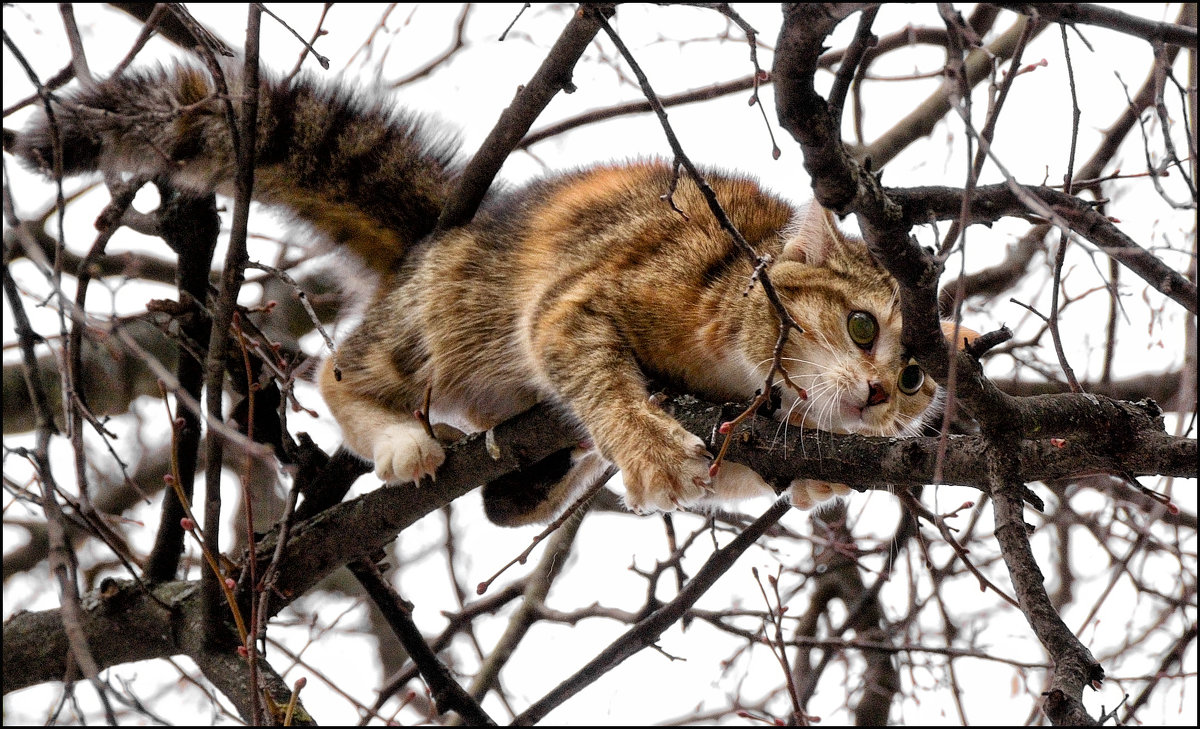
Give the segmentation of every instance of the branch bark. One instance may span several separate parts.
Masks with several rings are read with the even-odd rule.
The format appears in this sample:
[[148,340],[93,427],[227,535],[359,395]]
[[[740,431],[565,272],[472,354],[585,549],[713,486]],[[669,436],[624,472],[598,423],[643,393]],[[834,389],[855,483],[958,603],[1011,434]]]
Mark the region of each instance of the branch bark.
[[[554,452],[577,444],[578,434],[549,407],[541,405],[495,428],[498,459],[490,455],[482,432],[447,447],[447,459],[432,487],[385,486],[294,525],[284,552],[271,610],[274,614],[305,593],[336,568],[385,547],[401,530],[483,483],[535,463]],[[1022,478],[1032,481],[1099,472],[1192,476],[1196,474],[1196,441],[1162,434],[1161,424],[1138,405],[1098,399],[1103,409],[1093,418],[1080,417],[1093,396],[1064,394],[1058,429],[1042,431],[1039,440],[1021,440],[1016,447]],[[783,441],[777,421],[754,417],[733,438],[727,458],[758,470],[768,482],[785,485],[798,476],[844,482],[865,490],[927,483],[931,479],[937,451],[937,438],[875,438],[812,432]],[[126,662],[193,651],[182,638],[195,630],[197,583],[169,583],[155,590],[178,609],[168,615],[132,587],[122,587],[122,610],[95,592],[86,599],[82,624],[100,669]],[[48,611],[18,614],[4,626],[4,692],[62,678],[66,675],[66,657],[60,623],[47,620]],[[946,482],[989,490],[986,464],[981,456],[987,442],[980,436],[952,437],[943,469]],[[719,428],[740,406],[725,407],[682,396],[670,400],[674,416],[693,432],[711,443]],[[1113,427],[1108,417],[1120,413],[1140,429],[1120,439],[1095,437]],[[274,533],[258,542],[258,555],[271,555],[275,547]],[[1060,433],[1068,436],[1061,448],[1050,439]]]
[[[853,4],[797,5],[786,6],[776,54],[774,76],[780,122],[800,144],[818,202],[838,212],[855,212],[871,252],[897,279],[901,288],[902,340],[923,368],[939,382],[946,382],[953,368],[957,399],[980,421],[982,433],[973,462],[989,470],[985,482],[996,501],[997,537],[1025,617],[1055,663],[1051,690],[1044,708],[1053,722],[1092,722],[1082,703],[1082,688],[1103,680],[1103,669],[1063,624],[1045,593],[1021,515],[1028,494],[1023,484],[1032,480],[1022,439],[1056,433],[1048,447],[1065,449],[1083,442],[1102,445],[1108,454],[1130,453],[1142,433],[1162,431],[1157,405],[1122,403],[1084,393],[1016,398],[999,391],[971,356],[946,350],[939,324],[936,292],[943,262],[921,249],[909,233],[914,225],[937,219],[995,220],[1002,215],[1028,215],[1030,202],[1041,206],[1034,214],[1053,216],[1055,224],[1076,230],[1191,313],[1196,313],[1196,286],[1146,252],[1082,200],[1049,188],[1029,188],[1010,183],[967,191],[952,188],[884,189],[871,171],[858,163],[843,145],[836,116],[814,87],[814,76],[825,39],[837,24],[858,8]],[[1181,444],[1181,454],[1195,454],[1195,441]],[[1124,473],[1113,463],[1111,472]]]

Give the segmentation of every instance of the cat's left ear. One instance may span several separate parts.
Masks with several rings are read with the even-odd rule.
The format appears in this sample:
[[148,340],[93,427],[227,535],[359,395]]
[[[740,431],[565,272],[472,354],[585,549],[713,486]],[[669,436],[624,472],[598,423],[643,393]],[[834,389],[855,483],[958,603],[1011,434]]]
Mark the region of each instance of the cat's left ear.
[[[959,324],[957,328],[957,339],[956,344],[958,349],[962,350],[980,336],[978,333]],[[941,324],[944,334],[947,339],[955,338],[955,321],[942,321]]]
[[808,206],[794,225],[789,229],[790,237],[785,243],[779,260],[806,263],[810,265],[820,265],[829,258],[834,249],[844,244],[845,237],[837,228],[833,213],[825,209],[814,200]]

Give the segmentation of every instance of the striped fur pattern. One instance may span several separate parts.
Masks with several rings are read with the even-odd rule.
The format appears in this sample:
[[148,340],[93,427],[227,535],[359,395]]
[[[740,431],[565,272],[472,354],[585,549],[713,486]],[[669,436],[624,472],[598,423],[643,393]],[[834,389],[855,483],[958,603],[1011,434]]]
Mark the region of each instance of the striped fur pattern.
[[[269,78],[260,89],[254,198],[312,226],[323,240],[351,248],[372,270],[390,273],[409,246],[432,231],[448,188],[459,170],[455,163],[456,144],[430,132],[417,115],[372,101],[363,93],[303,76],[288,86]],[[62,137],[63,173],[68,176],[98,170],[168,178],[177,188],[233,196],[236,160],[223,104],[207,71],[189,66],[143,69],[69,94],[54,108]],[[17,140],[12,152],[48,174],[52,169],[51,137],[44,120],[39,118]],[[241,95],[239,70],[224,74],[233,99]]]
[[[779,328],[760,286],[749,284],[754,265],[719,226],[694,183],[680,179],[671,205],[661,197],[672,187],[671,165],[656,160],[604,165],[549,177],[490,197],[471,224],[429,238],[459,164],[440,133],[408,113],[339,87],[301,78],[288,86],[267,80],[261,90],[255,198],[305,223],[327,241],[348,250],[381,275],[360,325],[321,371],[320,387],[352,450],[373,461],[382,480],[414,483],[436,472],[445,452],[412,415],[432,385],[431,419],[471,431],[485,430],[543,400],[558,403],[587,433],[581,448],[546,465],[545,489],[488,510],[493,521],[509,524],[548,520],[614,463],[622,469],[628,507],[643,513],[774,492],[751,469],[729,462],[712,478],[707,446],[649,400],[647,386],[653,378],[719,401],[748,401],[765,382]],[[791,336],[782,362],[807,399],[784,387],[780,417],[795,427],[881,435],[913,432],[934,399],[936,385],[922,375],[901,345],[897,284],[858,241],[844,236],[820,207],[796,210],[746,177],[712,172],[707,178],[733,222],[756,249],[775,258],[769,275],[803,333]],[[167,175],[179,188],[230,193],[235,168],[225,116],[205,72],[182,66],[130,74],[69,95],[58,107],[68,175],[98,170]],[[33,166],[48,168],[49,136],[43,119],[21,134],[14,151]],[[845,490],[842,485],[797,480],[791,499],[803,509]]]

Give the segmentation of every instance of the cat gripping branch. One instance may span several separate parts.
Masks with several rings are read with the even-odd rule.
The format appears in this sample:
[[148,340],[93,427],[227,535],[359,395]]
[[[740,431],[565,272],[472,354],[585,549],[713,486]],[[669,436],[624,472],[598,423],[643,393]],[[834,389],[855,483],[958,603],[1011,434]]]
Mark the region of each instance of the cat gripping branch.
[[[718,225],[693,182],[682,178],[668,203],[674,173],[667,162],[637,161],[556,174],[513,190],[493,190],[472,223],[431,236],[459,167],[452,145],[427,121],[342,87],[301,76],[289,85],[269,79],[260,90],[255,198],[315,230],[318,237],[361,260],[379,279],[359,326],[342,344],[321,375],[321,389],[352,450],[374,462],[376,475],[389,482],[414,482],[435,475],[445,453],[414,415],[432,386],[430,418],[470,431],[485,430],[541,401],[555,402],[580,425],[585,446],[546,468],[557,477],[533,499],[512,484],[487,507],[493,521],[509,524],[548,520],[614,463],[622,470],[628,506],[641,513],[773,492],[757,474],[737,463],[724,463],[713,477],[707,446],[649,400],[648,381],[665,382],[717,401],[749,401],[761,387],[774,359],[779,323],[760,286],[750,286],[753,264]],[[808,398],[783,387],[778,415],[794,426],[882,436],[914,432],[934,400],[936,388],[902,347],[897,284],[859,241],[839,233],[830,214],[814,205],[799,211],[743,176],[709,172],[707,180],[746,241],[774,259],[768,274],[803,333],[791,335],[781,361]],[[179,67],[137,71],[62,96],[56,107],[67,175],[99,171],[167,177],[179,189],[230,194],[235,166],[223,109],[204,71]],[[48,173],[52,156],[47,121],[39,117],[17,139],[12,151],[29,165]],[[846,488],[802,479],[792,484],[792,502],[804,509]]]

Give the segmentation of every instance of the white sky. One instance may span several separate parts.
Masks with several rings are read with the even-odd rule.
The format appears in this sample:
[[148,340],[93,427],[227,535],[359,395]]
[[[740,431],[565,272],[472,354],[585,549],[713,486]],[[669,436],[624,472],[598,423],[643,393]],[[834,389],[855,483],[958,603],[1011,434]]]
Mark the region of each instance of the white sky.
[[[564,14],[538,6],[525,12],[504,44],[495,40],[516,14],[520,4],[479,5],[468,26],[473,45],[446,68],[402,90],[402,104],[436,114],[460,130],[467,154],[480,144],[515,92],[533,73],[565,23]],[[675,627],[663,637],[663,650],[689,660],[668,662],[655,651],[644,651],[548,717],[551,723],[633,723],[684,715],[701,701],[715,707],[736,682],[717,674],[731,644],[695,625],[687,634]],[[752,70],[739,32],[728,42],[679,43],[725,30],[724,19],[700,9],[622,5],[615,25],[662,95],[744,76]],[[771,86],[761,93],[782,155],[776,162],[759,110],[747,105],[745,92],[716,103],[670,108],[670,120],[690,156],[698,163],[753,172],[774,190],[801,203],[811,197],[798,148],[775,123]],[[1025,63],[1047,58],[1048,66],[1017,80],[994,150],[1021,182],[1059,181],[1065,168],[1071,115],[1058,29],[1052,26],[1026,50]],[[632,563],[646,568],[665,553],[660,526],[605,514],[586,521],[568,573],[555,587],[551,602],[562,611],[599,601],[631,610],[641,604],[645,583],[625,569]],[[1125,103],[1114,70],[1135,90],[1152,62],[1148,44],[1089,26],[1082,31],[1098,50],[1093,55],[1069,34],[1083,106],[1079,147],[1084,158]],[[516,183],[544,172],[604,161],[670,153],[657,121],[647,114],[578,130],[511,156],[500,177]],[[576,628],[540,625],[501,676],[507,685],[522,685],[519,709],[554,686],[626,628],[594,619]],[[1126,272],[1122,280],[1131,287],[1123,331],[1136,334],[1138,344],[1120,348],[1115,374],[1174,369],[1182,360],[1182,310],[1151,293],[1152,308],[1143,304],[1141,282]],[[1040,672],[1029,671],[1027,689],[1005,665],[966,660],[957,663],[973,722],[1024,722],[1031,694],[1040,692]],[[391,14],[394,32],[383,76],[394,79],[441,52],[450,41],[457,6],[402,6]],[[403,553],[416,556],[402,578],[401,590],[418,603],[417,620],[429,634],[441,629],[440,611],[453,604],[439,559],[428,552],[444,538],[437,514],[403,535]],[[946,122],[891,163],[883,180],[892,185],[963,184],[962,124]],[[503,530],[483,522],[477,494],[456,503],[457,519],[471,527],[460,531],[466,585],[473,585],[521,550],[535,530]],[[973,592],[962,595],[964,627],[1000,655],[1030,661],[1042,661],[1041,649],[1018,612],[994,608],[995,597]],[[1145,246],[1183,245],[1194,226],[1194,213],[1166,214],[1147,182],[1113,199],[1122,228]],[[63,66],[67,51],[55,5],[5,8],[4,27],[45,79]],[[314,642],[305,657],[367,704],[379,682],[367,640],[350,634]],[[317,49],[332,59],[332,71],[364,83],[362,59],[348,61],[380,18],[379,6],[337,5],[331,12]],[[573,77],[579,91],[557,97],[534,129],[591,108],[642,97],[607,65],[582,63]],[[136,24],[98,5],[75,6],[93,70],[102,76],[124,55],[139,30]],[[1080,379],[1099,375],[1106,301],[1095,295],[1093,305],[1069,309],[1063,324],[1069,355]],[[871,140],[938,87],[938,79],[868,86],[866,136]],[[957,723],[938,669],[905,670],[906,692],[923,689],[891,716],[907,723]],[[749,566],[774,572],[773,558],[753,549],[699,605],[715,610],[735,603],[761,608]],[[968,237],[970,271],[998,262],[1024,224],[1002,222],[990,229],[972,228]],[[243,5],[199,4],[189,6],[199,21],[240,47],[246,13]],[[1144,619],[1146,606],[1132,604],[1124,582],[1102,615],[1104,628],[1084,631],[1084,640],[1098,649],[1110,643],[1108,626]],[[304,702],[322,724],[356,721],[351,706],[311,675]],[[885,533],[897,516],[894,500],[878,495],[853,497],[851,509],[865,533]],[[299,53],[295,39],[264,17],[264,64],[286,73]],[[5,585],[3,610],[51,608],[56,599],[31,576]],[[57,697],[58,687],[45,686],[5,698],[6,721],[33,720]],[[939,70],[944,58],[935,48],[898,52],[873,70],[891,75]],[[990,311],[967,311],[966,323],[982,332],[1004,322],[1028,334],[1037,328],[1019,306],[1002,304]],[[93,238],[90,223],[107,199],[102,192],[75,206],[66,223],[71,246],[83,251]],[[930,5],[884,4],[875,25],[885,33],[905,23],[941,25]],[[50,200],[50,188],[5,160],[20,211],[28,214]],[[1158,698],[1159,720],[1195,724],[1195,674],[1184,697],[1173,689]],[[745,694],[777,685],[780,673],[764,652],[732,671],[746,673]],[[775,5],[736,6],[770,47],[776,42],[779,11]],[[302,36],[309,37],[319,12],[316,5],[272,5]],[[829,680],[809,711],[836,722],[845,699],[836,680]],[[1067,290],[1078,293],[1094,285],[1093,264],[1077,246]],[[29,93],[28,83],[5,50],[4,105]],[[193,700],[165,700],[155,707],[178,721],[207,720]],[[121,314],[141,310],[147,294],[127,286],[110,305]],[[1015,295],[1045,311],[1049,294],[1036,275]],[[1120,701],[1120,689],[1113,682],[1087,699],[1093,714]],[[1121,8],[1160,20],[1173,20],[1178,6],[1142,5]],[[163,250],[136,234],[121,234],[109,249]],[[330,450],[339,438],[327,423],[299,423]],[[1128,171],[1145,168],[1137,134],[1122,153]],[[332,622],[352,601],[322,597],[321,622]],[[142,696],[165,664],[134,666]],[[907,586],[897,579],[885,590],[885,603],[907,604]],[[840,27],[829,45],[842,48],[858,22],[856,15]],[[493,621],[478,630],[484,646],[496,641],[504,621]],[[142,56],[142,63],[175,51],[156,39]],[[956,504],[970,495],[943,488],[939,502]],[[802,514],[792,513],[784,521],[798,531],[809,531]],[[1158,336],[1147,336],[1150,309],[1159,309]],[[1103,588],[1109,571],[1098,563],[1090,582]],[[277,633],[300,641],[309,628],[300,626]],[[993,362],[991,375],[1007,376],[1013,363]],[[706,555],[697,553],[686,565],[693,575]],[[680,533],[699,520],[684,516],[677,520]],[[1006,29],[1014,16],[1003,12],[995,28]],[[990,164],[981,183],[1001,180]],[[140,515],[152,527],[158,518],[155,508]],[[772,53],[760,50],[760,65],[769,70]],[[496,717],[505,716],[491,699],[484,706]],[[360,627],[360,609],[342,619]],[[24,271],[24,286],[37,287],[36,276]],[[317,407],[320,398],[310,390],[305,403]],[[765,502],[745,506],[749,513],[761,513]],[[5,342],[12,342],[5,301]],[[19,128],[22,118],[13,116],[4,125]],[[106,307],[100,290],[90,300]],[[977,119],[986,107],[977,95]],[[143,410],[157,418],[161,405]],[[1068,614],[1074,627],[1083,616]]]

